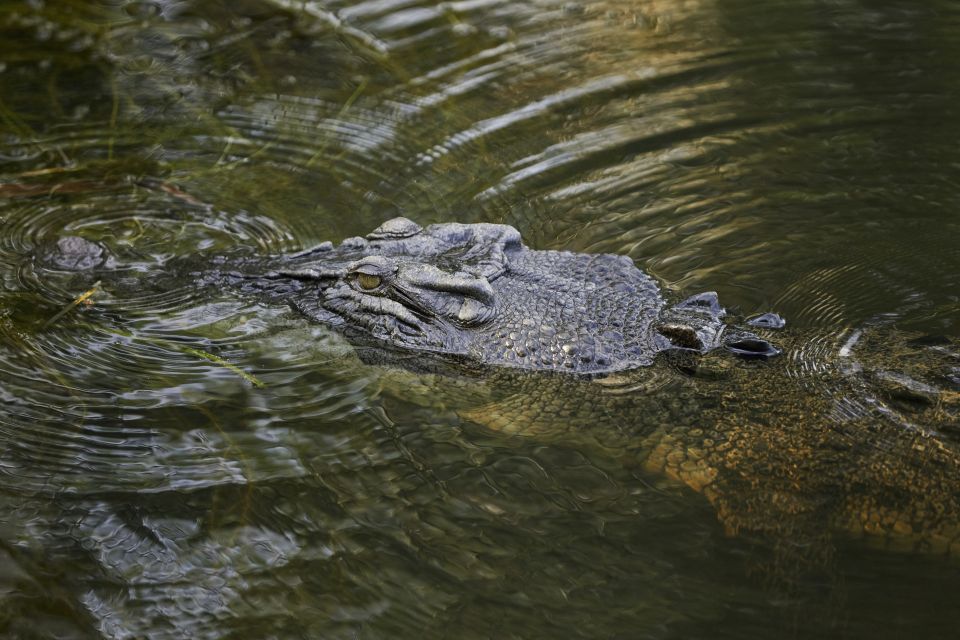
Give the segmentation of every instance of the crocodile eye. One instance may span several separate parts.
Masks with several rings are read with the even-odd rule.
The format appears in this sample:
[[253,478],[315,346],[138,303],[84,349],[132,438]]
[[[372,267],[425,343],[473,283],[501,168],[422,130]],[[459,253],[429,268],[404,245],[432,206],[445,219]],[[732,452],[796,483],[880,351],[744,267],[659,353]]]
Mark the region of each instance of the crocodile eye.
[[376,275],[364,273],[357,273],[357,282],[362,289],[369,291],[378,288],[382,282],[382,278]]

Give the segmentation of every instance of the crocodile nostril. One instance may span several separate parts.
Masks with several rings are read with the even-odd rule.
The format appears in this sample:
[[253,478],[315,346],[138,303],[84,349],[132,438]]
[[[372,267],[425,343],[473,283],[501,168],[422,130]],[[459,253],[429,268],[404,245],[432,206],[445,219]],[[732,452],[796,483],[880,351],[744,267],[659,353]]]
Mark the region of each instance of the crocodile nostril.
[[780,354],[782,351],[767,341],[753,336],[743,336],[726,342],[725,347],[731,352],[739,356],[749,358],[770,358]]
[[777,313],[768,312],[758,316],[753,317],[747,320],[747,324],[758,327],[772,329],[783,329],[786,325],[786,321]]

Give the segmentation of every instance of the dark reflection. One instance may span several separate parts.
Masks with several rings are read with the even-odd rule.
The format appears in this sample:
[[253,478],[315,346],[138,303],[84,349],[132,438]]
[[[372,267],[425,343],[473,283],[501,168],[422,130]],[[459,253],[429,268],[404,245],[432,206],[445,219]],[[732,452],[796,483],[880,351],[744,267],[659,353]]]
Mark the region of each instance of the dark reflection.
[[[942,637],[956,629],[958,400],[957,44],[960,25],[950,2],[772,2],[291,2],[104,2],[5,2],[0,10],[0,628],[6,637],[768,637]],[[386,367],[329,331],[256,299],[199,289],[169,268],[176,259],[285,253],[367,232],[397,214],[425,224],[444,221],[509,223],[535,248],[627,254],[666,285],[669,297],[713,289],[738,318],[774,311],[790,325],[761,335],[785,350],[779,360],[743,362],[721,352],[698,360],[666,357],[646,369],[598,381]],[[109,246],[120,277],[103,284],[35,258],[68,235]]]

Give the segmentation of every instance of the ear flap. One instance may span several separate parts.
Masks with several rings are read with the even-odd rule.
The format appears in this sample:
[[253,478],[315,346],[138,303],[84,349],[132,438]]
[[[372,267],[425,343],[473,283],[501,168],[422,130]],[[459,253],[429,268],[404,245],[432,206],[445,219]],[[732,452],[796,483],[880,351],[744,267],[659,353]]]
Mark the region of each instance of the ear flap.
[[466,325],[474,325],[487,320],[495,313],[495,293],[487,278],[482,275],[461,271],[454,273],[440,269],[430,264],[408,263],[402,265],[401,270],[394,284],[395,288],[402,291],[410,298],[425,304],[436,313],[458,321]]

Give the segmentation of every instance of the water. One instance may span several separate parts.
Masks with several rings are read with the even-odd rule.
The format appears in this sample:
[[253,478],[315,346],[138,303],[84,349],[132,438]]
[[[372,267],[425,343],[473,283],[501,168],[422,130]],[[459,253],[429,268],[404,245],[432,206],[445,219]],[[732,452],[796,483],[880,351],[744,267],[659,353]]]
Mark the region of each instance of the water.
[[[960,366],[945,346],[960,334],[960,117],[960,12],[954,2],[635,2],[469,1],[11,2],[0,7],[0,629],[10,638],[575,637],[943,637],[956,630],[957,563],[939,548],[922,550],[833,530],[819,509],[852,485],[853,509],[926,491],[938,501],[937,470],[901,452],[912,439],[955,456],[956,381],[942,380],[939,404],[928,410],[882,395],[882,377],[850,373],[865,349],[864,366],[910,374]],[[150,286],[173,256],[250,250],[276,254],[365,233],[397,214],[420,222],[500,222],[515,225],[532,248],[628,254],[673,295],[716,289],[725,306],[742,316],[774,309],[789,320],[784,356],[769,365],[710,359],[715,374],[689,377],[664,364],[613,385],[619,409],[598,419],[561,405],[514,434],[491,428],[498,414],[510,419],[515,381],[459,381],[364,365],[344,340],[279,308],[181,286]],[[742,438],[726,469],[747,484],[725,498],[711,498],[638,462],[649,437],[698,429]],[[91,283],[37,266],[30,256],[65,233],[108,244],[127,277],[59,316]],[[587,397],[548,381],[515,383],[552,400]],[[881,485],[891,459],[920,470],[907,485]],[[910,357],[884,345],[923,338]],[[827,458],[850,440],[864,451]]]

